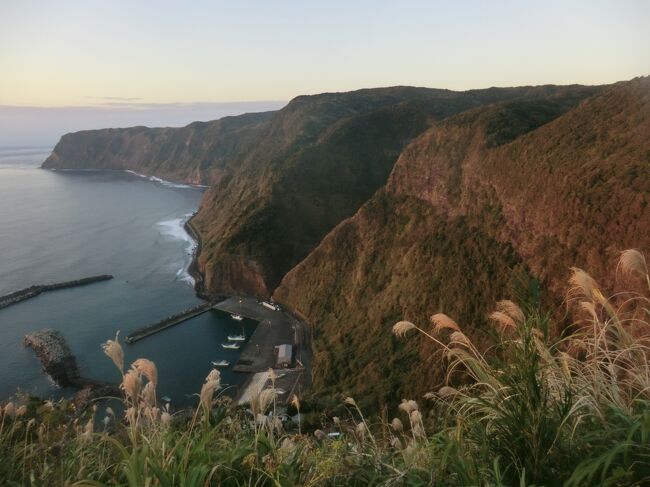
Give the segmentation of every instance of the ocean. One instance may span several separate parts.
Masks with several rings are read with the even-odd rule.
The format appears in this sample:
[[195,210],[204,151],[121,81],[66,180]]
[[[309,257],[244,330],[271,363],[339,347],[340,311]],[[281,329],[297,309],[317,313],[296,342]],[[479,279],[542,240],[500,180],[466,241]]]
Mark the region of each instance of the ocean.
[[[70,394],[69,390],[60,390],[44,372],[36,355],[22,345],[23,335],[42,328],[53,328],[62,332],[75,356],[82,376],[119,383],[119,372],[101,350],[101,344],[119,331],[122,337],[137,328],[201,303],[194,292],[192,279],[187,271],[195,244],[183,228],[184,221],[197,209],[203,189],[116,171],[50,171],[39,168],[52,148],[16,147],[0,149],[0,296],[32,285],[65,281],[101,274],[113,274],[113,280],[76,288],[54,291],[0,310],[0,402],[18,392],[56,398]],[[123,344],[127,366],[137,358],[144,357],[156,362],[159,378],[158,397],[169,396],[176,406],[194,404],[202,383],[211,368],[210,361],[224,359],[235,362],[239,352],[220,348],[228,334],[253,331],[255,323],[246,319],[241,325],[219,311],[210,312],[130,345]],[[244,376],[224,370],[221,375],[227,393],[244,380]]]

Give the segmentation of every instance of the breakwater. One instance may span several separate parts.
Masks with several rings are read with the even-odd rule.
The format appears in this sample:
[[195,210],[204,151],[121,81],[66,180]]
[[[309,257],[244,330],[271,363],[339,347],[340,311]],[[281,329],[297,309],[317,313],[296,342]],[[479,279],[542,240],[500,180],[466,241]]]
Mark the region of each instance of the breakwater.
[[93,276],[81,279],[45,285],[36,285],[28,287],[0,297],[0,309],[4,308],[35,297],[45,292],[53,291],[68,288],[82,286],[113,279],[113,275],[101,275],[97,276]]
[[168,328],[188,320],[206,312],[212,309],[211,303],[204,303],[185,310],[179,313],[170,316],[156,323],[142,327],[124,337],[126,343],[132,343]]

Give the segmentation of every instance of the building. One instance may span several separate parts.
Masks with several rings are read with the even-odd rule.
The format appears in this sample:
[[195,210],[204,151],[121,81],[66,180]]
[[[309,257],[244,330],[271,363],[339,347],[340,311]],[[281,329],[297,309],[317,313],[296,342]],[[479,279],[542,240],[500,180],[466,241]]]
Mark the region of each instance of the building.
[[277,355],[276,362],[276,367],[281,367],[286,368],[290,366],[292,362],[292,351],[293,353],[292,345],[288,344],[283,344],[275,347]]

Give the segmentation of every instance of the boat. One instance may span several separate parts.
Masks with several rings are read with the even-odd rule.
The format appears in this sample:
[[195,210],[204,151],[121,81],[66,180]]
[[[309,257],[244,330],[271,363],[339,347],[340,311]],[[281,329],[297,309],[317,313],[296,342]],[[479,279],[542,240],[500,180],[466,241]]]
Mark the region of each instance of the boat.
[[226,360],[220,360],[218,361],[213,361],[211,362],[213,366],[218,367],[228,367],[230,364],[230,362]]
[[235,343],[223,343],[221,346],[225,349],[234,349],[236,350],[240,348],[241,344],[237,342],[233,342]]
[[262,305],[270,309],[275,311],[279,311],[280,309],[279,305],[276,304],[271,302],[265,301],[264,302],[263,300]]
[[170,403],[172,399],[167,396],[162,396],[162,398],[161,398],[163,402]]
[[232,314],[230,315],[232,319],[238,321],[242,321],[244,319],[243,316],[242,316],[238,314]]
[[235,342],[241,342],[246,340],[246,338],[245,334],[242,334],[238,335],[228,335],[228,340]]

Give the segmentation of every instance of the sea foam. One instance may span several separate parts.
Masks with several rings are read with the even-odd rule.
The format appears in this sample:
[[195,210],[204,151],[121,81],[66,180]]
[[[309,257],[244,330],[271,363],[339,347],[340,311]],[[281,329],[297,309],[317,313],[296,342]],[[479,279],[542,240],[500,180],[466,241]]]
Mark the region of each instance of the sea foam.
[[159,222],[157,225],[160,227],[160,234],[178,240],[186,242],[186,258],[182,267],[176,274],[177,278],[193,286],[195,285],[195,280],[188,271],[197,248],[197,243],[185,229],[185,224],[194,213],[188,213],[182,218],[173,219]]

